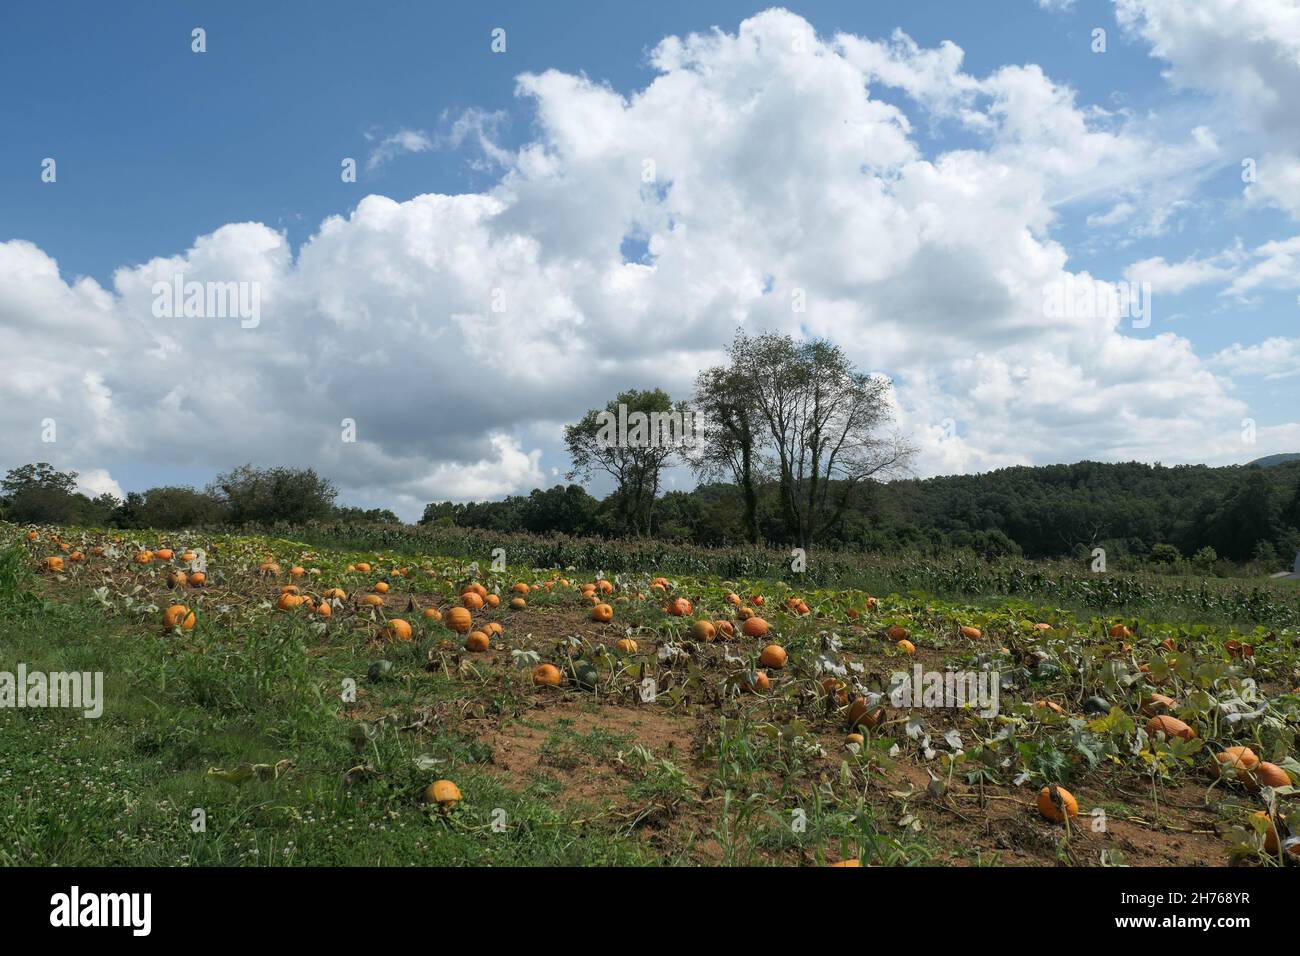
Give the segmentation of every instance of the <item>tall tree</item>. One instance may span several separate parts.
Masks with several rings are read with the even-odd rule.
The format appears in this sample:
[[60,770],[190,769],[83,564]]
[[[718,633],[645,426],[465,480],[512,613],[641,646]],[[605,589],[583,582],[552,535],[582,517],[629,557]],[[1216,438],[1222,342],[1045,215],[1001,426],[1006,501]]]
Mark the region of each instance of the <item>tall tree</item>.
[[820,339],[798,342],[788,335],[766,333],[755,338],[739,336],[732,348],[732,359],[745,376],[770,439],[782,509],[792,541],[805,549],[837,521],[869,481],[900,471],[914,451],[899,435],[882,433],[893,417],[889,402],[892,386],[888,379],[858,372],[839,347]]
[[760,539],[758,516],[758,484],[761,479],[759,453],[764,434],[759,407],[748,376],[741,365],[739,351],[744,345],[744,334],[739,334],[728,351],[731,361],[730,367],[715,367],[704,370],[697,377],[693,403],[696,411],[708,425],[702,440],[686,456],[697,476],[706,481],[729,476],[740,490],[744,508],[744,531],[748,541],[756,545]]
[[579,422],[566,428],[565,439],[573,467],[566,477],[587,480],[596,472],[603,472],[615,481],[619,522],[625,532],[647,536],[652,532],[654,504],[658,493],[662,471],[683,447],[678,435],[666,434],[666,424],[689,412],[684,402],[674,405],[665,391],[657,389],[651,391],[629,390],[621,393],[603,409],[589,410]]

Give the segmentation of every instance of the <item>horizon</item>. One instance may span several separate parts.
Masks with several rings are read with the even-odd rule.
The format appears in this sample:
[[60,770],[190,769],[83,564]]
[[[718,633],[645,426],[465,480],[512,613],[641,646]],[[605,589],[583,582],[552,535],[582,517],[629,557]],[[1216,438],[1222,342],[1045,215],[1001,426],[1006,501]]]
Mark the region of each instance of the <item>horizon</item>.
[[[1289,0],[1251,0],[1212,26],[1174,0],[1025,0],[982,11],[936,2],[859,11],[851,3],[662,5],[651,11],[599,10],[568,18],[514,3],[466,13],[394,4],[335,35],[349,8],[323,3],[309,17],[247,3],[183,10],[75,5],[85,27],[75,35],[32,8],[5,11],[0,76],[14,90],[41,76],[29,105],[0,104],[13,147],[0,156],[0,368],[0,469],[42,460],[78,473],[88,494],[206,483],[235,464],[309,466],[338,484],[340,505],[391,510],[413,522],[427,502],[494,500],[568,482],[562,429],[626,388],[661,388],[682,401],[739,327],[830,339],[864,372],[889,376],[897,425],[918,447],[914,478],[1082,462],[1243,465],[1300,447],[1300,340],[1294,333],[1300,286],[1300,116],[1285,101],[1300,79],[1300,19]],[[236,316],[179,319],[182,291],[160,311],[158,287],[182,278],[234,285]],[[672,468],[663,491],[695,487],[689,470]]]

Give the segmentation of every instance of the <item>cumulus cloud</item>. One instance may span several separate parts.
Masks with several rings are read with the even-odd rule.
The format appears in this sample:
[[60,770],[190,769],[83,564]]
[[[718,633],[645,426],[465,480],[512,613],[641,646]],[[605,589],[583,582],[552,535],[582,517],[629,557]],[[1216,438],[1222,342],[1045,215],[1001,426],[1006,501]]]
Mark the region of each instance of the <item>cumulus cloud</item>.
[[1116,17],[1123,29],[1147,42],[1153,56],[1168,63],[1164,74],[1175,87],[1208,93],[1217,107],[1216,126],[1242,132],[1241,144],[1253,152],[1242,155],[1257,161],[1257,181],[1244,187],[1245,197],[1251,204],[1273,204],[1300,219],[1300,120],[1300,110],[1296,110],[1295,91],[1300,88],[1300,4],[1294,0],[1115,0]]
[[[1074,93],[1031,64],[970,76],[955,44],[925,50],[907,38],[819,37],[805,19],[772,9],[723,31],[663,39],[649,54],[654,77],[626,95],[583,76],[552,70],[520,75],[516,91],[534,118],[535,138],[514,150],[500,146],[482,116],[458,127],[502,171],[496,186],[480,194],[365,197],[348,215],[328,218],[295,255],[283,235],[257,222],[225,225],[181,253],[118,270],[110,288],[63,276],[47,253],[22,240],[0,244],[0,352],[23,355],[16,374],[0,377],[0,431],[14,463],[38,458],[37,421],[60,418],[60,453],[77,462],[151,461],[209,470],[245,461],[311,464],[338,482],[351,502],[388,505],[411,518],[425,501],[525,492],[564,465],[561,427],[626,388],[660,386],[681,397],[739,327],[831,337],[863,368],[896,380],[900,423],[921,444],[921,474],[1082,458],[1184,461],[1214,459],[1235,442],[1243,407],[1223,374],[1177,335],[1136,333],[1122,315],[1049,314],[1043,290],[1100,277],[1073,272],[1052,230],[1061,205],[1186,174],[1219,157],[1213,137],[1193,131],[1173,144],[1152,139],[1149,128],[1077,103]],[[256,329],[220,318],[154,318],[154,286],[179,274],[198,282],[257,282],[262,318]],[[907,94],[917,120],[956,121],[977,135],[980,144],[927,156],[914,138],[912,115],[877,95],[887,87]],[[620,249],[628,236],[645,242],[646,256],[626,262]],[[356,421],[356,442],[342,441],[343,419]]]

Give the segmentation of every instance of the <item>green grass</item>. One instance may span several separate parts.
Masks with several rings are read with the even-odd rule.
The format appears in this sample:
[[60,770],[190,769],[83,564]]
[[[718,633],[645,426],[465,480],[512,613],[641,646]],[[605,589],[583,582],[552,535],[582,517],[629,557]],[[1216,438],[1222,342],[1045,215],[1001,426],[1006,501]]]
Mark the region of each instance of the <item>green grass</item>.
[[[0,668],[13,669],[20,660],[32,671],[103,671],[106,709],[97,720],[63,709],[0,710],[0,865],[605,865],[654,863],[636,841],[618,840],[615,831],[575,823],[575,812],[554,810],[537,791],[511,792],[484,771],[473,747],[461,738],[387,730],[358,748],[309,675],[307,660],[291,628],[271,626],[261,635],[207,631],[203,655],[170,655],[162,636],[134,634],[89,606],[23,600],[0,566]],[[436,775],[455,778],[466,799],[449,818],[425,807],[418,797],[432,776],[415,764],[417,756],[437,760]],[[208,777],[207,770],[291,760],[294,768],[276,780],[255,780],[239,785]],[[351,787],[343,781],[347,769],[366,764],[371,774]],[[576,740],[583,747],[602,750],[609,744],[596,733]],[[496,809],[504,811],[505,829],[491,827]],[[206,815],[206,828],[196,833],[196,809]]]

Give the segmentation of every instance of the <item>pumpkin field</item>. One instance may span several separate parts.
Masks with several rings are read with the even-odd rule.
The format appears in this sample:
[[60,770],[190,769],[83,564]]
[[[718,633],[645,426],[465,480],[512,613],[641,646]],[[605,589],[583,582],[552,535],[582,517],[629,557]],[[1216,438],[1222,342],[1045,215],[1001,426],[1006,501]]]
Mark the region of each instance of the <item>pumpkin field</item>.
[[[996,593],[934,596],[910,587],[876,592],[789,575],[731,579],[663,570],[517,564],[486,549],[477,559],[396,548],[358,550],[271,537],[0,525],[0,671],[103,672],[103,716],[50,706],[0,709],[0,863],[14,865],[281,865],[1282,866],[1300,859],[1296,731],[1300,723],[1300,663],[1293,591],[1271,593],[1272,621],[1170,610],[1159,620],[1126,606],[1090,609],[1076,600]],[[994,704],[898,698],[898,675],[962,674],[996,690]]]

